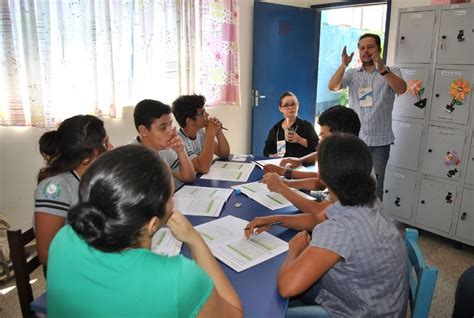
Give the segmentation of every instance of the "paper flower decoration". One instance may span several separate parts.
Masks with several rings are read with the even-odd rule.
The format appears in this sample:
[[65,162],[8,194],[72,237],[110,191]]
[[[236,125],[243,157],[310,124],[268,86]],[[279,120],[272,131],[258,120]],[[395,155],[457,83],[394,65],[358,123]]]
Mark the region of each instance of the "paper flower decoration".
[[448,151],[444,161],[446,166],[457,166],[461,163],[460,162],[459,156],[456,150],[451,150],[449,153]]
[[422,80],[418,80],[414,79],[412,80],[408,80],[407,87],[407,91],[411,94],[419,99],[421,95],[422,95],[424,91],[423,82]]
[[449,114],[455,110],[454,106],[457,105],[463,105],[462,100],[464,100],[466,96],[471,90],[471,85],[468,80],[461,79],[457,79],[453,81],[452,81],[450,85],[449,93],[452,97],[453,98],[452,102],[448,105],[446,105],[446,110]]
[[407,92],[408,92],[417,98],[418,100],[414,105],[422,109],[426,106],[426,102],[427,100],[426,98],[422,99],[421,98],[425,90],[423,86],[423,81],[421,80],[414,79],[412,80],[408,80],[407,87]]
[[469,82],[463,79],[456,79],[458,80],[454,80],[450,85],[450,88],[449,93],[455,100],[460,101],[464,100],[466,95],[471,91],[471,86]]

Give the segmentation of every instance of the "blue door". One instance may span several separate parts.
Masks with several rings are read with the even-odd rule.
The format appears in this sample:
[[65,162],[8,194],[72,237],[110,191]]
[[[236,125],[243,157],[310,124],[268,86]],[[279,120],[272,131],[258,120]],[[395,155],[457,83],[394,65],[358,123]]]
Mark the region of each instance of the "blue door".
[[254,94],[252,116],[252,154],[263,156],[264,143],[271,127],[279,120],[283,118],[278,108],[279,104],[279,96],[286,91],[292,91],[298,98],[300,105],[298,117],[314,123],[316,98],[318,49],[319,31],[318,13],[309,9],[286,6],[260,2],[254,3],[253,59],[253,90]]

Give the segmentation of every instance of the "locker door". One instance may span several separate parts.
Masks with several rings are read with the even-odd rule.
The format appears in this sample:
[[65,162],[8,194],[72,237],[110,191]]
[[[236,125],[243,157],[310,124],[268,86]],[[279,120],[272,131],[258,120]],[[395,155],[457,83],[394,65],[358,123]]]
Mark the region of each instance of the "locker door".
[[429,227],[448,233],[450,232],[451,223],[451,219],[453,211],[454,203],[456,196],[455,186],[435,181],[424,179],[422,179],[418,204],[418,208],[416,218],[416,222],[422,225]]
[[406,67],[401,67],[401,72],[404,79],[408,85],[408,89],[406,93],[395,98],[394,104],[393,115],[424,119],[425,110],[427,105],[427,101],[429,84],[429,65],[421,67],[414,67],[410,68]]
[[456,231],[456,236],[466,239],[474,241],[474,190],[465,188],[463,194],[460,212],[458,217],[458,221]]
[[[470,108],[470,104],[472,92],[472,70],[436,70],[431,109],[431,114],[430,119],[434,121],[453,123],[462,124],[466,124],[468,121]],[[453,93],[452,87],[461,89],[466,85],[471,85],[471,91],[465,94],[461,94]]]
[[418,12],[411,12],[401,13],[400,16],[397,51],[396,54],[398,64],[403,63],[430,63],[432,52],[433,43],[432,42],[434,35],[435,11],[422,11]]
[[418,160],[420,148],[422,132],[423,128],[421,124],[398,121],[394,120],[392,123],[395,139],[394,143],[391,147],[389,160],[388,163],[389,165],[416,171],[418,164]]
[[435,126],[429,126],[428,131],[426,149],[425,149],[422,161],[422,172],[429,175],[457,180],[460,178],[461,172],[461,163],[465,137],[465,132],[461,130]]
[[438,44],[437,64],[474,64],[474,9],[453,9],[451,10],[443,10],[441,13],[441,22]]
[[474,185],[474,134],[471,142],[471,146],[468,160],[469,160],[467,168],[467,173],[465,182]]
[[403,219],[410,220],[414,193],[415,189],[416,173],[408,171],[402,172],[402,171],[387,169],[385,175],[384,190],[383,205],[386,212],[392,215]]

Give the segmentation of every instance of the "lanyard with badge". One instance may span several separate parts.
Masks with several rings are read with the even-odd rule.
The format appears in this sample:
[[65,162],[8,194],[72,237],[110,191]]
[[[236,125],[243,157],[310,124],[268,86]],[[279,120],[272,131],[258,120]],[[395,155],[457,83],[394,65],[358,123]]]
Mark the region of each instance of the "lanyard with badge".
[[373,83],[373,79],[377,72],[373,72],[373,74],[364,87],[360,87],[358,90],[358,102],[360,107],[369,107],[373,106],[373,87],[372,89]]

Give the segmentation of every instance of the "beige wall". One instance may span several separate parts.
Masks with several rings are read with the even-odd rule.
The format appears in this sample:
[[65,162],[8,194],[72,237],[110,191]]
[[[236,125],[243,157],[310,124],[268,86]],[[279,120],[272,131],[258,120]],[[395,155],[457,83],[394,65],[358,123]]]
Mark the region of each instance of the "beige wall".
[[[38,152],[37,141],[45,129],[26,127],[0,127],[0,214],[4,214],[14,226],[21,227],[31,224],[33,209],[33,194],[36,184],[35,177],[42,164],[42,160]],[[253,0],[244,0],[240,2],[241,10],[240,38],[241,54],[241,85],[242,107],[219,107],[210,110],[211,115],[218,116],[229,130],[226,134],[230,142],[232,153],[250,153],[251,127],[251,103],[252,51]],[[130,111],[124,114],[125,119],[105,120],[106,128],[113,143],[117,146],[128,142],[134,137],[135,133]],[[394,40],[398,7],[428,5],[430,1],[426,0],[395,0],[393,6],[389,42],[389,58],[393,57]],[[265,2],[271,2],[296,6],[307,7],[311,4],[320,4],[324,1],[288,0],[269,0]]]

